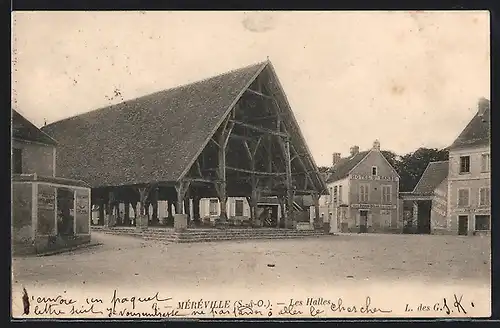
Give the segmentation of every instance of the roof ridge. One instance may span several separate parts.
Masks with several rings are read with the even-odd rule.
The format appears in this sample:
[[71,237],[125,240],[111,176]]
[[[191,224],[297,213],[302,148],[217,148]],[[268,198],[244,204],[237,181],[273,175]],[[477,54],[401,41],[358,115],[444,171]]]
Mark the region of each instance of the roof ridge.
[[244,66],[220,73],[216,75],[210,76],[203,79],[185,83],[172,87],[155,91],[144,95],[124,100],[117,103],[100,107],[83,113],[77,114],[64,118],[60,120],[49,123],[42,127],[43,128],[78,117],[87,114],[122,104],[132,101],[142,99],[168,91],[185,88],[206,82],[206,81],[239,71],[267,64],[271,61],[267,60],[260,62]]

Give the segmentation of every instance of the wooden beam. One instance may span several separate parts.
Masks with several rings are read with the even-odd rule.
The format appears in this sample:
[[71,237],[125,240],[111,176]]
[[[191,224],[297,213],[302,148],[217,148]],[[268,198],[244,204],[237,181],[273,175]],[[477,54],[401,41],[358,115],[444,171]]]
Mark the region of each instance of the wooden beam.
[[255,174],[257,177],[258,175],[265,176],[281,176],[286,175],[286,173],[278,172],[269,172],[257,171],[242,169],[241,168],[229,167],[227,165],[226,169],[238,172],[242,172],[251,174]]
[[253,117],[249,117],[245,119],[248,122],[264,120],[276,119],[280,116],[276,115],[266,115],[268,116]]
[[274,98],[268,95],[266,95],[258,91],[253,90],[249,88],[247,88],[246,91],[252,94],[269,99],[274,99]]
[[212,184],[218,182],[218,180],[214,180],[202,178],[190,178],[189,177],[182,179],[185,180],[187,182],[195,182],[204,183],[208,183]]
[[[316,186],[315,185],[309,173],[308,172],[307,168],[305,164],[300,156],[299,156],[296,158],[300,161],[299,162],[306,173],[306,177],[311,184],[312,186]],[[294,144],[291,144],[291,148],[298,156],[298,153],[293,145]],[[307,186],[306,187],[307,189]]]
[[211,141],[215,144],[220,148],[221,147],[219,143],[215,140],[212,138],[210,138],[210,142]]
[[256,145],[254,145],[254,147],[252,151],[252,158],[255,158],[256,153],[261,143],[262,137],[263,136],[260,136],[257,141]]
[[257,139],[261,136],[250,137],[252,136],[247,136],[237,135],[232,133],[229,137],[231,139],[235,139],[247,141],[252,141]]
[[243,141],[243,144],[248,156],[250,161],[253,162],[253,155],[252,151],[251,151],[247,141]]
[[253,130],[256,131],[271,135],[281,136],[282,137],[287,138],[289,137],[288,134],[271,130],[266,128],[257,126],[242,122],[243,121],[231,120],[230,121],[230,122]]
[[182,180],[177,183],[176,183],[175,187],[177,194],[176,209],[176,213],[180,211],[182,211],[182,209],[184,205],[184,198],[188,190],[190,185],[189,181]]
[[201,166],[199,160],[199,158],[196,162],[196,165],[197,171],[200,177],[203,177],[203,175],[201,171]]
[[284,151],[286,174],[286,178],[285,182],[287,193],[287,214],[286,219],[288,222],[293,221],[294,217],[293,198],[293,191],[291,171],[291,167],[290,144],[289,140],[284,141],[279,138],[279,142]]

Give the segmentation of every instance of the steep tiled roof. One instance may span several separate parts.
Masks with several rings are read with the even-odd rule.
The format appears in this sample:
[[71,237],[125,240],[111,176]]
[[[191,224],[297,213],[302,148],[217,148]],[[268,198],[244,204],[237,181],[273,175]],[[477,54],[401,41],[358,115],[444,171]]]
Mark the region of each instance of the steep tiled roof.
[[49,136],[38,128],[24,117],[20,113],[13,109],[12,110],[12,138],[29,141],[33,141],[49,145],[57,145],[56,141]]
[[483,115],[481,115],[478,111],[471,120],[461,133],[453,143],[452,145],[448,147],[449,150],[466,147],[470,147],[488,145],[490,144],[490,133],[491,129],[490,125],[491,121],[491,109],[489,103],[488,103]]
[[332,171],[327,179],[328,183],[336,181],[345,178],[354,167],[367,155],[369,151],[362,151],[353,156],[348,157],[344,158],[341,158],[339,162],[332,167]]
[[197,82],[155,93],[59,121],[43,127],[43,131],[57,139],[60,146],[57,153],[58,173],[64,177],[88,181],[93,187],[126,185],[159,181],[176,181],[205,142],[220,124],[225,116],[228,109],[245,87],[266,64],[260,63]]
[[[256,77],[261,74],[269,81],[268,86],[282,112],[283,122],[291,136],[291,141],[299,153],[305,154],[303,158],[308,171],[318,171],[302,135],[270,62],[266,61],[194,83],[163,91],[90,112],[47,125],[42,130],[58,140],[59,146],[57,154],[58,174],[66,178],[88,181],[92,187],[119,186],[158,182],[174,182],[181,178],[229,113],[230,109]],[[313,178],[315,184],[314,188],[320,190],[325,189],[324,182],[317,173]]]
[[448,176],[449,166],[449,161],[440,161],[438,162],[430,162],[421,177],[414,189],[411,193],[422,194],[429,194],[433,193],[436,187]]

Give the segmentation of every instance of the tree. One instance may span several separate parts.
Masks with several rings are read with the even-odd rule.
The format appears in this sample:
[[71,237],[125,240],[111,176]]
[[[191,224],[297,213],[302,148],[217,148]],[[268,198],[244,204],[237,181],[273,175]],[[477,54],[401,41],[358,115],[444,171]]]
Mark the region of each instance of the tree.
[[385,158],[391,165],[397,172],[400,164],[400,157],[395,153],[391,151],[385,150],[380,151]]
[[412,191],[430,162],[441,161],[448,160],[448,150],[439,150],[435,148],[420,148],[414,152],[403,155],[397,165],[396,169],[400,177],[400,191]]

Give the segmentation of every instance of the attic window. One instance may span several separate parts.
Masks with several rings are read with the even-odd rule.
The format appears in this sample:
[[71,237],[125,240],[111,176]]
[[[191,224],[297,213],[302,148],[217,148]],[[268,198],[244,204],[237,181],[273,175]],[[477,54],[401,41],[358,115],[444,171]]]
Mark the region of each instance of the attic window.
[[375,176],[378,174],[378,168],[376,166],[372,166],[372,175]]

